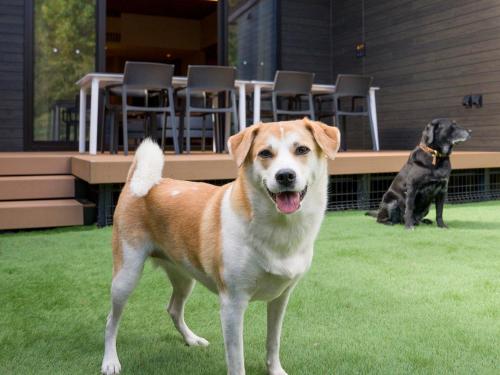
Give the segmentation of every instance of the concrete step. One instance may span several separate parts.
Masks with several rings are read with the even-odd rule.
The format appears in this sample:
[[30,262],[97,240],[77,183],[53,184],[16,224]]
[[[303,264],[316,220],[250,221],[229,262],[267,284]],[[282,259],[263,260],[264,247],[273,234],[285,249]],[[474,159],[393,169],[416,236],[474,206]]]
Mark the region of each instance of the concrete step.
[[45,228],[91,224],[95,215],[95,205],[92,203],[83,202],[73,199],[55,199],[53,200],[42,200],[6,201],[0,202],[0,230],[24,229],[29,228]]
[[0,176],[0,201],[11,201],[37,199],[70,198],[75,197],[75,177],[68,175],[47,175],[45,176]]

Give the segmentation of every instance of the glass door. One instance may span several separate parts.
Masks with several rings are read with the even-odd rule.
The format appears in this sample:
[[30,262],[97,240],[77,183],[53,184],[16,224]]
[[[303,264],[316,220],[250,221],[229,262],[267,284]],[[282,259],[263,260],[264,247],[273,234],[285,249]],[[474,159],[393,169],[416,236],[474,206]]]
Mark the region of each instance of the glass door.
[[44,143],[59,146],[76,147],[78,136],[78,88],[75,82],[85,74],[89,72],[95,71],[96,51],[96,0],[33,0],[33,45],[32,128],[32,144]]

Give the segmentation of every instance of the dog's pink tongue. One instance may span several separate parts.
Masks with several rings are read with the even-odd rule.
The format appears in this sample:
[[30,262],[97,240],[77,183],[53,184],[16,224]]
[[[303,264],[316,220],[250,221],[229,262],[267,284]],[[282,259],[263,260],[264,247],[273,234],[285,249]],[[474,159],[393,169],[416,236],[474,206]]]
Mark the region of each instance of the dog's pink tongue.
[[276,194],[276,203],[278,208],[280,212],[287,214],[293,213],[299,209],[300,205],[300,194],[297,192],[284,192]]

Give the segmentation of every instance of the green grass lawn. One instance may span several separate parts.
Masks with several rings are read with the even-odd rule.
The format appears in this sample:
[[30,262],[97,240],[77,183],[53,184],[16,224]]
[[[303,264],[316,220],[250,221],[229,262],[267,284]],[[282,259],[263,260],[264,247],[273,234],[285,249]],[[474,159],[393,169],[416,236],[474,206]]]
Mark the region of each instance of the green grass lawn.
[[[421,226],[411,233],[401,226],[389,227],[377,224],[361,212],[343,212],[327,214],[317,243],[312,268],[295,290],[287,311],[282,340],[282,364],[290,374],[396,374],[409,373],[432,374],[498,374],[500,370],[500,201],[445,207],[445,217],[450,229],[444,230],[431,226]],[[66,229],[0,234],[0,374],[95,374],[99,372],[103,347],[103,332],[109,305],[109,287],[111,275],[110,228],[79,227]],[[193,330],[212,342],[208,348],[189,348],[184,345],[164,310],[171,288],[163,272],[155,269],[148,263],[138,288],[129,301],[118,338],[118,350],[124,374],[226,374],[217,297],[198,285],[187,305],[186,320]],[[252,304],[246,315],[245,334],[246,369],[248,374],[265,374],[265,304],[257,302]]]

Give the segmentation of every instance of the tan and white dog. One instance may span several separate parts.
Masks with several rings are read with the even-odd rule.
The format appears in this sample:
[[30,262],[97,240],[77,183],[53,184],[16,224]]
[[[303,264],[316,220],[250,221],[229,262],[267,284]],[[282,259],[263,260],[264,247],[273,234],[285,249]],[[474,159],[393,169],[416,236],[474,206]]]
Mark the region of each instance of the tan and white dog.
[[280,334],[285,310],[290,293],[300,278],[310,267],[313,254],[313,245],[323,219],[327,201],[327,157],[333,160],[338,150],[341,135],[337,129],[318,122],[302,120],[254,125],[231,137],[228,146],[239,168],[237,180],[221,187],[205,184],[161,178],[164,158],[160,148],[150,140],[144,141],[138,149],[115,212],[113,234],[113,277],[111,289],[112,307],[106,324],[104,357],[101,370],[103,374],[118,374],[121,368],[116,349],[116,340],[119,320],[128,297],[138,282],[146,259],[151,256],[166,272],[173,286],[173,292],[167,309],[175,326],[188,345],[208,345],[208,341],[192,332],[184,321],[184,306],[197,280],[219,296],[222,328],[224,338],[228,375],[245,375],[243,341],[243,319],[248,303],[253,300],[267,301],[267,367],[270,375],[285,375],[279,359]]

